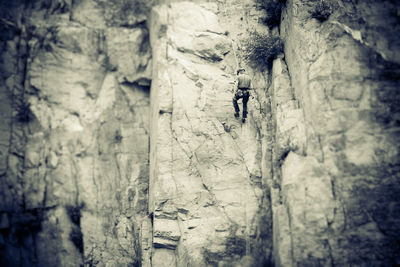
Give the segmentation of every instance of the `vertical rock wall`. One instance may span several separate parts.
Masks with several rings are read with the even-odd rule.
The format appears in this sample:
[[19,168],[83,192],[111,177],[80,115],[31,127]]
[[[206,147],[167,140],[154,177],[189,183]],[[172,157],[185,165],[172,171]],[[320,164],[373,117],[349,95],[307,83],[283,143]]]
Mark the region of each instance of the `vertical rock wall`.
[[160,6],[153,9],[150,31],[153,54],[153,81],[151,91],[152,110],[150,188],[150,212],[153,217],[153,245],[152,262],[153,266],[215,266],[223,264],[239,266],[258,265],[269,261],[270,228],[264,226],[260,221],[269,221],[268,213],[265,209],[265,188],[262,183],[261,159],[262,155],[261,134],[256,124],[261,116],[256,100],[252,100],[248,122],[244,124],[233,116],[232,98],[238,58],[233,50],[229,29],[223,27],[224,4],[180,2]]
[[398,264],[398,246],[399,204],[398,200],[399,176],[399,139],[398,103],[399,71],[398,56],[399,48],[398,35],[399,31],[398,18],[399,6],[392,1],[330,1],[331,14],[319,20],[311,17],[318,9],[318,1],[289,0],[285,5],[280,32],[285,44],[284,59],[274,61],[272,85],[276,123],[276,167],[278,175],[274,177],[280,187],[274,191],[274,258],[277,265],[288,266],[344,266],[385,265],[389,266]]
[[[320,10],[320,1],[289,0],[282,4],[281,26],[270,29],[263,23],[271,11],[262,9],[259,1],[158,1],[149,16],[145,1],[115,0],[18,1],[1,5],[0,112],[0,265],[13,266],[331,266],[399,265],[398,250],[399,127],[398,98],[399,75],[398,6],[394,1],[329,1],[330,9]],[[282,37],[285,52],[275,58],[271,69],[249,66],[242,54],[251,31]],[[238,66],[245,67],[252,79],[254,91],[249,103],[249,115],[245,124],[233,117],[232,98]]]
[[10,266],[123,266],[140,264],[140,229],[147,216],[149,129],[149,88],[151,76],[151,60],[148,32],[142,23],[145,19],[140,15],[127,13],[122,20],[120,15],[124,2],[88,1],[35,1],[26,3],[16,3],[15,7],[5,6],[14,14],[1,20],[6,33],[2,40],[2,50],[1,109],[5,111],[2,116],[1,139],[1,265]]

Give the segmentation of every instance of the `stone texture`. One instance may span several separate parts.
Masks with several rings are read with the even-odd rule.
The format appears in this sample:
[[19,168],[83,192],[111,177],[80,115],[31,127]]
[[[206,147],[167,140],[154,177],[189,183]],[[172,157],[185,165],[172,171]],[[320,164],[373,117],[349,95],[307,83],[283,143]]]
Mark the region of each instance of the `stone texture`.
[[[119,22],[114,24],[99,11],[105,6],[92,1],[80,1],[73,4],[69,1],[49,4],[39,2],[21,8],[26,15],[20,39],[10,40],[5,51],[2,45],[2,64],[1,95],[0,99],[5,116],[1,119],[1,169],[2,180],[1,209],[2,218],[9,218],[11,225],[7,225],[7,219],[1,221],[6,230],[1,232],[1,266],[77,266],[81,265],[118,266],[140,263],[141,246],[138,238],[143,220],[147,218],[148,162],[148,135],[149,91],[151,59],[147,46],[148,34],[143,28],[131,29],[121,27]],[[85,5],[91,6],[99,12],[93,12],[90,19],[80,8]],[[27,120],[19,120],[22,105],[29,116]]]
[[298,108],[298,104],[293,94],[289,75],[286,64],[280,57],[273,62],[271,86],[269,90],[273,90],[272,97],[272,105],[273,113],[275,113],[276,119],[276,132],[275,139],[276,145],[275,156],[278,160],[286,156],[289,151],[295,151],[300,154],[304,154],[306,141],[305,136],[305,128],[303,114],[302,110]]
[[159,266],[172,267],[176,266],[176,257],[174,251],[167,249],[157,249],[153,254],[152,258],[152,262],[153,266]]
[[[258,133],[251,116],[248,124],[241,125],[233,116],[232,95],[234,76],[231,54],[231,42],[224,32],[216,14],[223,6],[216,6],[212,3],[199,5],[188,2],[179,2],[153,9],[151,28],[151,42],[153,50],[153,70],[154,76],[151,90],[152,114],[150,176],[150,211],[154,217],[154,253],[157,254],[158,247],[174,248],[168,231],[155,231],[162,225],[179,225],[179,241],[176,246],[175,259],[177,266],[210,264],[212,265],[237,263],[245,255],[255,253],[254,247],[256,243],[255,223],[263,195],[261,188],[261,170],[258,160],[261,145],[256,138]],[[206,41],[206,36],[215,35],[212,42]],[[258,110],[251,108],[251,114],[258,114]],[[198,36],[195,43],[190,41],[191,37]],[[206,44],[207,52],[203,48],[202,41]],[[214,41],[223,43],[214,45]]]
[[[383,105],[392,105],[388,102],[377,107],[375,97],[382,88],[395,88],[398,80],[377,73],[379,68],[393,74],[397,65],[396,56],[388,60],[387,55],[398,52],[397,40],[390,48],[383,44],[399,29],[391,16],[387,19],[385,29],[377,30],[378,20],[386,16],[392,4],[384,1],[375,5],[367,1],[359,4],[342,1],[333,4],[343,8],[336,9],[327,21],[321,23],[309,17],[315,5],[305,1],[288,1],[283,16],[281,35],[285,42],[285,57],[290,75],[293,97],[299,104],[305,127],[304,151],[289,146],[289,154],[284,158],[278,157],[277,167],[282,166],[277,176],[280,190],[275,193],[274,225],[279,224],[274,231],[275,239],[279,247],[275,249],[275,259],[278,264],[287,265],[385,265],[395,264],[399,259],[394,252],[397,248],[395,237],[382,228],[396,229],[396,212],[386,216],[377,210],[377,206],[397,205],[392,195],[396,193],[398,185],[397,167],[398,163],[397,126],[394,122],[398,112],[392,109],[391,114]],[[281,120],[277,109],[276,117],[277,129],[284,127],[286,122]],[[375,35],[376,44],[367,40]],[[385,157],[379,156],[379,151],[385,151]]]
[[218,61],[223,59],[224,55],[230,51],[230,43],[223,31],[218,22],[218,16],[213,12],[190,2],[182,2],[173,6],[174,12],[168,16],[167,24],[171,26],[168,30],[168,34],[175,36],[170,40],[173,47],[179,51],[185,53],[193,54],[202,58],[213,61],[214,60]]
[[126,81],[132,83],[141,79],[151,80],[151,64],[148,63],[151,57],[149,52],[148,33],[144,30],[139,28],[133,29],[109,28],[106,33],[107,47],[110,68],[118,70],[118,80],[122,82]]
[[[399,266],[398,250],[399,126],[398,92],[399,78],[399,5],[392,1],[331,1],[332,13],[325,21],[311,18],[319,1],[288,0],[283,7],[280,27],[270,29],[262,23],[271,11],[262,9],[256,0],[213,1],[40,0],[0,3],[0,224],[0,266],[354,266]],[[260,70],[244,59],[243,50],[250,32],[255,30],[266,35],[280,36],[284,43],[284,52],[275,59],[271,69]],[[253,89],[247,122],[243,124],[233,116],[232,100],[236,69],[243,66],[252,79]],[[154,5],[150,15],[147,5]]]
[[153,242],[156,247],[158,247],[175,248],[181,236],[180,231],[178,224],[176,220],[162,219],[157,219],[154,221],[153,230]]

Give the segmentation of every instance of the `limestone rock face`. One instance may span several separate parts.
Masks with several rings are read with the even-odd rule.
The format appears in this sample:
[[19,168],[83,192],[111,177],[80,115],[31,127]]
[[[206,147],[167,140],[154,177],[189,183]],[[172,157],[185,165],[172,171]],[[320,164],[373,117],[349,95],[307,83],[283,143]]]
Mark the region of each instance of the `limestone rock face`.
[[[57,0],[21,1],[0,4],[0,266],[361,266],[395,266],[400,264],[398,239],[399,225],[399,77],[400,51],[398,18],[400,6],[393,1],[330,1],[322,11],[320,1],[292,0],[270,2],[281,11],[281,25],[272,27],[263,23],[277,10],[265,10],[258,0],[231,1]],[[285,50],[264,66],[255,66],[244,57],[247,40],[253,31],[270,36],[281,37]],[[253,81],[246,123],[235,117],[232,103],[238,67],[244,67]]]
[[[231,58],[223,56],[231,53],[230,40],[224,33],[215,10],[222,10],[223,7],[210,4],[197,5],[190,2],[180,2],[152,9],[151,42],[153,50],[153,80],[151,91],[152,113],[150,172],[150,212],[154,218],[153,241],[155,258],[167,257],[178,266],[195,266],[239,263],[247,255],[258,253],[255,247],[257,238],[257,219],[262,205],[263,193],[261,185],[261,144],[255,122],[251,114],[247,124],[243,124],[233,116],[232,99],[235,79],[232,67],[228,69],[224,64],[231,64]],[[154,266],[166,266],[156,261]]]
[[[111,266],[135,265],[140,263],[140,229],[147,217],[148,164],[149,146],[149,92],[151,56],[148,46],[148,32],[143,28],[125,28],[116,23],[109,26],[110,21],[103,17],[101,2],[81,1],[73,5],[69,2],[54,7],[53,11],[46,9],[45,3],[36,3],[23,7],[26,18],[20,34],[6,41],[7,47],[2,52],[2,71],[1,107],[4,111],[1,121],[1,162],[2,180],[1,223],[4,230],[1,234],[2,265],[9,266],[78,266],[82,265]],[[108,22],[92,27],[81,13],[81,5],[92,5],[100,17],[94,19]],[[18,21],[13,23],[12,27],[18,27]],[[16,109],[14,115],[9,111]],[[7,58],[16,58],[12,62]]]
[[[333,12],[327,20],[322,22],[309,17],[317,6],[307,1],[294,0],[287,2],[281,27],[281,35],[285,43],[285,54],[293,95],[285,97],[296,99],[300,108],[295,131],[287,131],[289,145],[277,143],[276,153],[287,151],[281,162],[281,175],[276,177],[281,185],[275,201],[274,213],[275,259],[276,263],[285,266],[298,265],[396,265],[399,259],[395,252],[398,248],[396,233],[399,224],[397,191],[399,178],[398,173],[399,156],[398,111],[392,104],[398,100],[398,61],[397,56],[388,56],[399,53],[398,38],[392,39],[400,30],[394,17],[388,14],[392,8],[399,10],[393,3],[365,1],[358,4],[342,1],[334,2]],[[282,120],[281,109],[288,114],[292,108],[278,102],[280,97],[275,93],[276,102],[277,140],[281,139],[282,129],[287,129],[289,115]],[[282,65],[281,60],[275,60],[273,72],[279,72],[275,64]],[[281,81],[275,78],[272,85],[280,87]],[[298,131],[301,127],[304,134],[303,138],[299,138]]]

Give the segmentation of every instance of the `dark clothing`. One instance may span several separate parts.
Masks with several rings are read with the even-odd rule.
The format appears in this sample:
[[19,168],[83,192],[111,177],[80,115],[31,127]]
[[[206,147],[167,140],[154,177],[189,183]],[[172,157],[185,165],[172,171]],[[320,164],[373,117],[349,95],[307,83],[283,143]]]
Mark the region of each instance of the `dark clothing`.
[[238,79],[237,90],[234,97],[233,98],[233,103],[235,110],[235,117],[238,117],[239,115],[240,110],[237,101],[241,98],[242,98],[243,104],[243,109],[242,118],[244,123],[246,116],[247,118],[247,105],[249,98],[250,94],[249,91],[251,88],[251,81],[250,77],[246,74],[245,73],[241,73],[238,75]]
[[248,90],[246,89],[238,89],[233,99],[233,103],[235,110],[236,113],[239,113],[240,111],[237,101],[238,100],[241,98],[242,98],[243,104],[243,113],[242,118],[246,118],[247,116],[247,103],[249,99],[250,94]]

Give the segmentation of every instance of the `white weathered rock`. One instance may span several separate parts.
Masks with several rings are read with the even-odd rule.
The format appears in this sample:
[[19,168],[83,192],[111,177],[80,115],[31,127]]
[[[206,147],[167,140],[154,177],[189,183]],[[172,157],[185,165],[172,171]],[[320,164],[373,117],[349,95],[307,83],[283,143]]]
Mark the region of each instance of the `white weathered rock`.
[[177,220],[162,219],[156,218],[155,217],[153,228],[153,244],[157,247],[174,248],[176,247],[181,235]]
[[[336,209],[336,205],[331,189],[331,180],[329,176],[323,169],[322,165],[312,158],[304,158],[295,154],[290,152],[282,168],[282,175],[281,192],[283,199],[282,208],[278,206],[275,222],[280,223],[277,227],[283,226],[276,233],[280,247],[278,253],[280,261],[286,261],[290,260],[292,263],[296,261],[307,261],[307,257],[326,262],[323,264],[329,264],[329,253],[328,249],[320,246],[321,241],[330,237],[325,234],[325,230],[334,217],[334,209]],[[285,220],[289,220],[289,231],[285,230]],[[285,259],[287,255],[291,255],[289,259]],[[285,213],[289,210],[289,214]],[[290,234],[289,238],[286,234]]]
[[106,21],[104,17],[104,12],[97,2],[98,1],[90,0],[83,0],[85,1],[81,1],[76,5],[75,3],[72,14],[72,18],[77,21],[88,27],[95,28],[100,28],[102,29],[106,27]]
[[58,158],[55,152],[53,151],[51,151],[49,155],[48,155],[46,160],[48,167],[52,168],[56,168],[58,164]]
[[[176,260],[177,264],[188,264],[196,265],[213,264],[218,261],[235,262],[245,255],[246,241],[250,247],[252,232],[252,223],[258,211],[262,194],[252,182],[253,177],[258,177],[262,174],[257,160],[258,152],[257,131],[253,124],[241,126],[233,117],[232,94],[234,75],[224,71],[217,65],[213,65],[203,59],[217,58],[223,60],[223,53],[231,49],[229,39],[223,33],[217,17],[212,11],[215,7],[184,2],[154,9],[152,15],[151,42],[153,46],[153,64],[152,101],[153,105],[151,139],[150,204],[150,212],[154,212],[154,229],[168,218],[173,219],[178,218],[181,234],[176,249],[177,253]],[[163,240],[170,240],[168,233],[161,231],[153,238],[154,247],[165,246],[172,248],[172,244]],[[226,252],[232,240],[238,240],[231,252]],[[196,42],[191,42],[190,37],[200,35]],[[220,36],[210,41],[206,39],[211,35]],[[168,30],[161,30],[168,25]],[[223,42],[216,46],[215,42]]]
[[176,257],[174,253],[174,251],[167,249],[156,249],[152,255],[152,266],[172,267],[177,266]]
[[[284,6],[281,26],[270,30],[260,23],[270,11],[261,10],[254,0],[232,1],[161,1],[154,9],[149,22],[137,3],[150,1],[58,0],[37,2],[3,10],[0,65],[0,176],[2,180],[0,199],[0,255],[13,255],[5,265],[48,266],[71,265],[122,266],[255,266],[395,265],[399,261],[397,253],[398,211],[398,98],[398,20],[390,13],[399,9],[392,1],[335,1],[329,20],[319,21],[311,16],[319,1],[288,0]],[[245,40],[253,30],[282,37],[286,50],[274,61],[272,70],[257,71],[242,58]],[[232,95],[235,87],[236,69],[244,66],[252,79],[253,89],[247,122],[243,124],[233,117]],[[18,105],[29,102],[30,121],[18,120]],[[64,207],[79,211],[81,217],[68,215]],[[83,245],[79,240],[82,231]]]
[[150,67],[149,63],[150,57],[149,51],[150,49],[146,47],[147,43],[145,43],[147,33],[140,29],[108,28],[106,33],[107,47],[107,54],[111,70],[112,69],[116,69],[118,73],[118,80],[121,82],[127,81],[132,83],[139,80],[141,78],[151,79]]
[[301,154],[303,154],[305,150],[306,138],[303,111],[297,107],[297,102],[294,98],[290,81],[290,79],[286,64],[281,58],[277,58],[273,63],[271,88],[273,89],[273,98],[272,103],[276,116],[276,137],[275,137],[277,148],[277,157],[281,157],[282,155],[291,151],[296,151]]
[[[399,50],[397,44],[390,48],[385,45],[383,39],[391,39],[390,27],[378,31],[370,25],[378,25],[377,18],[387,13],[388,2],[376,4],[369,0],[360,5],[339,1],[341,8],[335,9],[327,21],[321,23],[309,17],[316,5],[300,0],[288,1],[283,15],[284,19],[281,28],[281,35],[285,42],[285,57],[295,98],[304,117],[305,131],[305,158],[291,152],[283,161],[281,183],[281,192],[274,197],[283,197],[283,203],[277,207],[274,213],[274,222],[279,223],[289,218],[290,225],[281,224],[274,232],[279,248],[275,250],[280,264],[325,265],[333,264],[337,265],[360,264],[380,264],[376,257],[383,254],[388,257],[381,262],[396,260],[392,250],[385,248],[384,242],[394,243],[393,237],[389,236],[383,241],[377,224],[383,227],[394,227],[392,219],[380,218],[375,212],[393,201],[384,188],[394,184],[396,179],[388,169],[387,161],[392,163],[399,150],[397,145],[388,144],[397,138],[389,131],[381,132],[382,122],[378,114],[390,121],[397,116],[386,112],[384,107],[379,104],[373,95],[385,95],[390,89],[383,92],[378,89],[383,87],[394,88],[394,84],[389,77],[383,78],[376,69],[383,68],[389,73],[394,73],[391,65],[399,59],[392,57],[389,62],[387,55]],[[286,128],[286,120],[281,120],[277,111],[277,128]],[[394,25],[393,18],[388,18],[387,23]],[[385,151],[385,157],[379,156],[378,151]],[[383,192],[386,196],[384,201],[378,192]],[[369,42],[372,35],[377,42]],[[367,249],[373,242],[375,249]],[[387,105],[391,106],[390,101],[384,100]],[[355,23],[354,17],[361,19]],[[374,13],[374,20],[369,16]],[[353,240],[360,239],[360,243]]]

